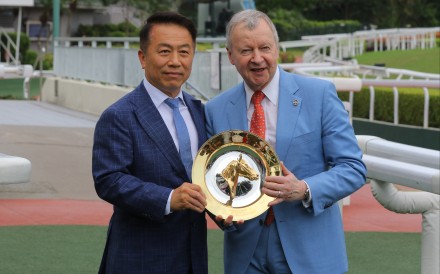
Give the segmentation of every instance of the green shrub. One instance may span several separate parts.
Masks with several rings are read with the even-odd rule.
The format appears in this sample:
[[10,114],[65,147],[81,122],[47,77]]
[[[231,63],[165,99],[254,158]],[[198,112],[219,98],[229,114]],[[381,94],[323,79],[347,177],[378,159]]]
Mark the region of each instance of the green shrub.
[[[34,66],[34,70],[39,70],[41,65],[37,62],[38,54],[37,52],[32,50],[28,50],[25,55],[23,59],[23,64],[29,64],[33,66]],[[42,62],[42,69],[45,70],[49,70],[53,69],[53,54],[51,53],[46,53]]]
[[360,22],[353,20],[343,20],[321,21],[311,21],[304,18],[298,11],[281,9],[275,9],[268,12],[269,17],[272,19],[277,29],[280,41],[301,40],[301,36],[310,35],[317,35],[339,33],[351,33],[362,29],[362,25]]
[[[27,50],[29,49],[30,44],[30,40],[28,36],[24,33],[21,33],[20,40],[20,47],[19,58],[22,63]],[[15,45],[17,34],[15,33],[8,33],[8,35],[14,43]],[[0,38],[3,44],[7,45],[7,39],[5,35],[0,35]],[[15,49],[11,47],[11,55],[15,57]],[[6,57],[2,55],[1,57],[1,61],[4,62]]]
[[125,33],[122,31],[113,31],[108,33],[109,37],[125,37]]
[[[414,90],[410,92],[399,92],[399,124],[419,126],[423,126],[424,97],[423,92],[414,92]],[[382,88],[375,88],[374,120],[388,122],[392,123],[394,120],[394,97],[393,93],[390,89]],[[361,91],[354,94],[353,111],[353,117],[369,119],[370,92],[368,88],[363,88]],[[434,90],[430,92],[429,113],[429,127],[440,128],[440,90]],[[348,101],[349,94],[345,92],[340,92],[338,94],[342,101]]]
[[117,25],[117,29],[122,32],[125,33],[125,31],[128,31],[129,36],[134,36],[134,37],[138,36],[139,29],[134,25],[128,22],[122,22]]
[[280,63],[294,63],[295,61],[295,53],[291,51],[287,51],[285,52],[280,52],[279,55],[279,59]]
[[97,35],[96,30],[93,26],[89,25],[84,25],[80,24],[77,29],[75,36],[80,37],[93,37]]
[[106,25],[101,25],[100,28],[100,32],[101,36],[106,36],[107,33],[115,32],[118,31],[118,26],[114,24],[104,24]]
[[36,60],[38,56],[38,53],[36,51],[32,50],[27,50],[23,58],[22,63],[23,64],[28,64],[33,66],[34,65]]
[[124,23],[116,24],[94,25],[79,25],[76,33],[75,34],[76,37],[137,37],[139,31],[137,27],[130,23]]
[[43,70],[52,70],[53,68],[53,54],[51,53],[47,53],[44,55],[43,64]]

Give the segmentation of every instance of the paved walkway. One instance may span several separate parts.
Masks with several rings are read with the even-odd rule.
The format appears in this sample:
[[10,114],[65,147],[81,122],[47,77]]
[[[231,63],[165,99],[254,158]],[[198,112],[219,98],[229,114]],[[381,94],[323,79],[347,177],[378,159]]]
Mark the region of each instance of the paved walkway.
[[[32,164],[31,182],[25,184],[5,185],[0,185],[0,226],[33,225],[107,225],[112,212],[111,206],[97,197],[91,175],[91,153],[94,127],[97,117],[40,102],[0,100],[0,152],[29,159]],[[345,206],[343,212],[345,231],[421,232],[421,215],[399,214],[384,209],[372,196],[369,185],[368,184],[351,196],[351,205]],[[213,223],[209,221],[209,227],[216,228]]]

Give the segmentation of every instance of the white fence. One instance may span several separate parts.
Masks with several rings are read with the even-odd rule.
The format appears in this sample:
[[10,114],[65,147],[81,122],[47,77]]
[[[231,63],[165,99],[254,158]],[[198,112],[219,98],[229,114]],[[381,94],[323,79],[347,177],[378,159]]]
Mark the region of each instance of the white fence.
[[[369,121],[375,121],[375,89],[379,87],[392,87],[394,99],[393,108],[393,124],[399,125],[399,89],[406,88],[418,88],[422,92],[424,97],[423,118],[423,128],[429,128],[429,106],[430,100],[429,89],[440,89],[440,74],[424,73],[407,70],[374,66],[359,65],[355,62],[349,61],[342,61],[328,57],[323,57],[324,63],[312,63],[308,66],[292,66],[292,64],[281,64],[282,67],[296,73],[304,75],[322,77],[322,78],[339,76],[354,79],[358,79],[361,83],[362,87],[368,88],[370,92]],[[352,91],[350,94],[350,105],[353,105],[355,95]],[[333,64],[330,66],[323,66],[318,64],[329,64]]]
[[[65,77],[73,79],[84,80],[127,86],[137,86],[144,77],[144,72],[141,67],[139,62],[137,53],[138,49],[138,38],[60,38],[55,42],[54,53],[54,71],[57,76]],[[197,41],[203,43],[211,43],[213,46],[213,50],[209,52],[197,52],[193,62],[192,72],[188,82],[187,88],[198,96],[207,99],[211,98],[220,92],[220,91],[235,85],[241,80],[234,67],[229,62],[228,58],[224,49],[220,49],[220,46],[225,43],[225,38],[198,38]]]
[[[346,86],[358,86],[359,82],[370,90],[370,107],[369,120],[374,121],[374,111],[375,87],[392,86],[394,93],[394,124],[399,124],[398,114],[399,94],[399,88],[408,87],[417,87],[424,91],[424,113],[423,128],[429,128],[429,88],[440,88],[439,75],[422,73],[412,71],[370,66],[360,66],[353,62],[343,60],[364,52],[369,43],[374,51],[391,50],[400,50],[420,48],[431,48],[435,46],[435,34],[440,28],[436,28],[396,29],[365,31],[361,31],[350,34],[337,34],[313,36],[306,36],[300,41],[286,41],[279,44],[283,50],[293,47],[310,47],[304,54],[305,63],[289,64],[280,64],[284,69],[291,70],[297,73],[322,77],[332,81],[336,84],[338,91],[353,91]],[[54,74],[66,78],[132,87],[137,86],[143,77],[144,72],[141,68],[137,57],[138,43],[138,38],[134,37],[123,38],[97,37],[95,38],[58,38],[54,44]],[[230,63],[224,48],[225,38],[197,38],[198,42],[209,43],[213,44],[213,50],[206,52],[197,52],[194,60],[192,73],[185,88],[199,98],[208,100],[223,90],[230,88],[241,81],[241,77]],[[350,92],[350,106],[353,105],[354,92]],[[342,81],[337,78],[352,78]]]
[[[363,160],[367,167],[367,176],[370,180],[373,195],[386,209],[403,214],[422,214],[421,274],[437,274],[440,270],[440,189],[440,151],[421,148],[392,142],[377,137],[357,135],[359,144],[363,151]],[[399,191],[393,184],[410,187],[416,191]]]
[[433,48],[436,46],[436,33],[440,31],[440,27],[434,27],[432,28],[418,28],[396,29],[385,29],[379,30],[359,31],[349,34],[336,34],[309,36],[302,37],[302,41],[307,41],[315,44],[304,53],[303,58],[304,62],[321,62],[327,57],[342,60],[363,54],[367,50],[379,51],[390,50],[403,50]]

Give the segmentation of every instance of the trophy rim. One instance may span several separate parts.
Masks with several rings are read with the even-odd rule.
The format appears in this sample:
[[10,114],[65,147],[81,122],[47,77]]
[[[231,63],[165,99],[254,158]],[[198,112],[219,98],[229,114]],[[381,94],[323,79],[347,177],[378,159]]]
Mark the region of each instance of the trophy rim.
[[[207,204],[206,209],[216,216],[220,215],[225,218],[232,215],[234,221],[252,219],[262,214],[269,208],[268,203],[276,199],[265,194],[261,190],[266,176],[281,175],[281,168],[279,159],[274,149],[269,143],[258,136],[248,131],[238,130],[228,130],[219,133],[208,139],[201,147],[198,152],[194,161],[192,172],[193,183],[200,186],[206,197]],[[230,198],[230,186],[226,190],[219,186],[227,184],[225,179],[216,171],[223,170],[223,165],[238,157],[250,166],[259,175],[258,179],[250,180],[240,177],[244,182],[239,183],[245,190],[241,192],[239,197]],[[224,203],[226,198],[231,204]]]

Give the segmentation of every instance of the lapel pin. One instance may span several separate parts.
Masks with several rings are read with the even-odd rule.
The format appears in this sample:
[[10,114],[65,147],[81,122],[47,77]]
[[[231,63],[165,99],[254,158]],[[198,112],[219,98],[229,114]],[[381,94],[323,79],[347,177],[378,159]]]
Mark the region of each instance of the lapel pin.
[[294,107],[295,105],[295,107],[298,106],[299,102],[297,99],[296,99],[292,101]]

